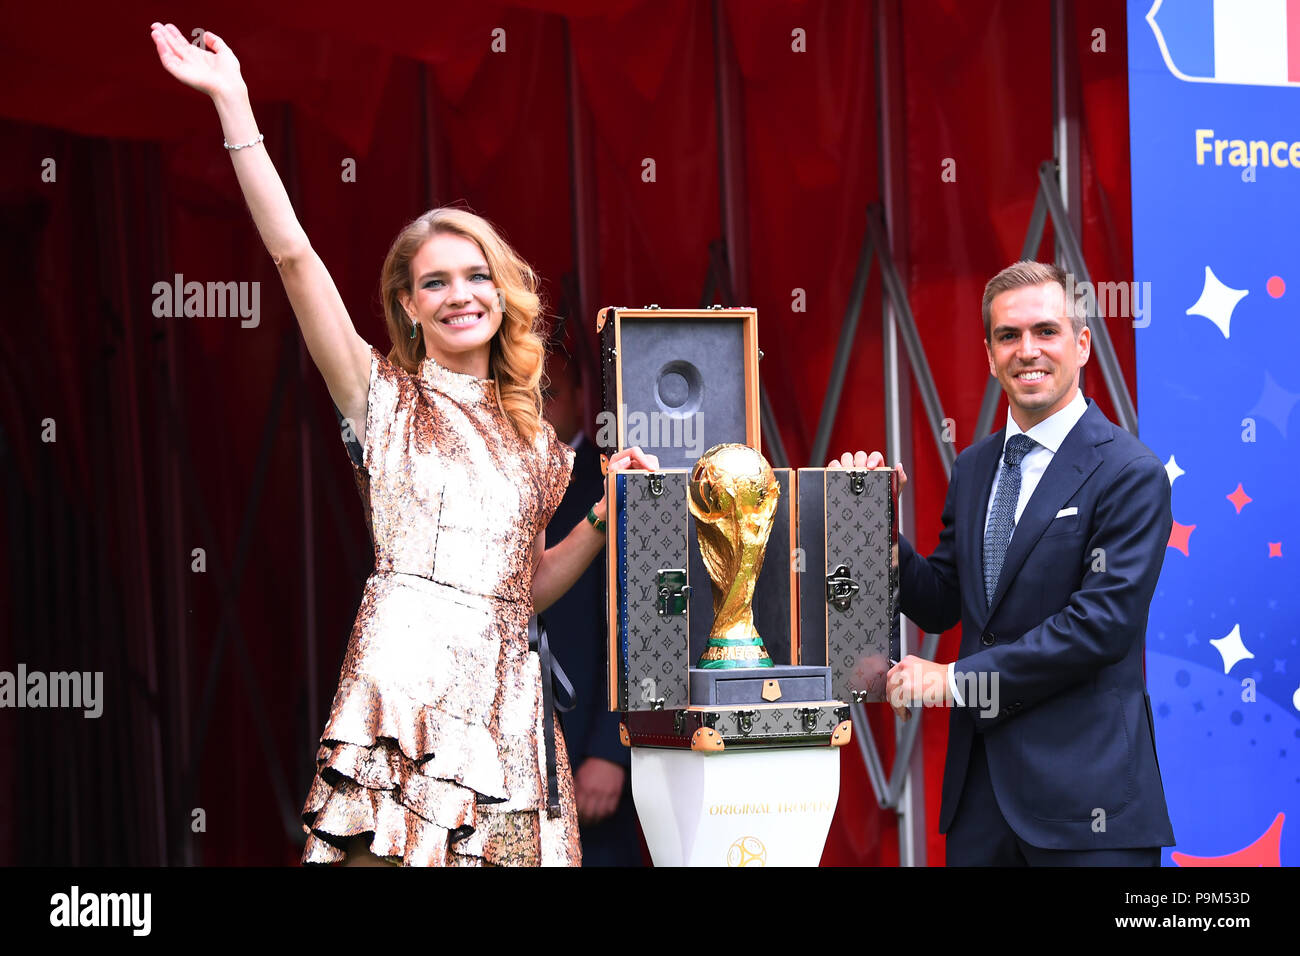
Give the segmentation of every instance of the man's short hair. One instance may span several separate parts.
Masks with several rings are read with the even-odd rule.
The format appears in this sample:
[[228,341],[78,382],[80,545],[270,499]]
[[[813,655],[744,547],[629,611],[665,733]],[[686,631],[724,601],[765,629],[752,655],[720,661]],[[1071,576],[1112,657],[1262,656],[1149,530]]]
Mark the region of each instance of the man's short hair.
[[1074,302],[1070,302],[1072,282],[1067,288],[1067,275],[1058,265],[1028,260],[1021,260],[1005,268],[990,279],[985,288],[982,303],[982,311],[986,342],[991,342],[992,302],[997,295],[1010,290],[1053,282],[1060,286],[1066,299],[1066,308],[1071,317],[1072,329],[1076,339],[1086,325],[1086,314],[1082,300],[1076,296]]

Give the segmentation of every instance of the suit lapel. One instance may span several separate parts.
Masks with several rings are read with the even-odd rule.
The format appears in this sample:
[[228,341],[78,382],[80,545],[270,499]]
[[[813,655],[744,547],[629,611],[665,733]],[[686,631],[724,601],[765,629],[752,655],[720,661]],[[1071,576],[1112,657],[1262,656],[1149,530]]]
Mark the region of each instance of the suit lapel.
[[1015,527],[1000,574],[997,588],[988,609],[988,618],[992,618],[1010,583],[1015,578],[1030,552],[1059,510],[1078,490],[1099,465],[1103,458],[1095,446],[1110,439],[1102,425],[1107,421],[1090,399],[1088,410],[1066,437],[1040,480]]

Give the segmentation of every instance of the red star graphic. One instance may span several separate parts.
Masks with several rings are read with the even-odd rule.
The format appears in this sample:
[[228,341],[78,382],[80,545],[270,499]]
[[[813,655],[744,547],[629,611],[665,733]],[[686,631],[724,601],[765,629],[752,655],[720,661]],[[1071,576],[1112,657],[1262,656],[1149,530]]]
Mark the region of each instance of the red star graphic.
[[1199,857],[1176,851],[1171,853],[1172,860],[1178,867],[1280,867],[1280,838],[1284,817],[1284,813],[1279,813],[1266,832],[1249,845],[1237,851],[1220,856],[1208,857]]
[[1281,544],[1280,540],[1279,542],[1268,542],[1269,548],[1269,558],[1278,557],[1282,557]]
[[1189,556],[1189,538],[1196,525],[1184,525],[1174,520],[1167,547],[1172,547],[1182,552],[1185,556]]
[[1238,515],[1244,506],[1253,500],[1244,491],[1242,484],[1240,482],[1234,492],[1225,496],[1228,500],[1232,502],[1236,508]]

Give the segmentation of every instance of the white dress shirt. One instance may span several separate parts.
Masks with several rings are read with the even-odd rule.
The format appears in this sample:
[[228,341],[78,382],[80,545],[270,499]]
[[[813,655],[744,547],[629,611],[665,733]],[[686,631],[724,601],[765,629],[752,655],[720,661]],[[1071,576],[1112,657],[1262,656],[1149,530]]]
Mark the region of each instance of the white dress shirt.
[[[1067,436],[1087,410],[1087,403],[1081,391],[1076,389],[1073,399],[1066,406],[1026,431],[1022,431],[1008,410],[1007,422],[1004,434],[1003,453],[999,457],[986,509],[984,529],[986,533],[998,485],[1005,463],[1006,444],[1013,435],[1023,434],[1037,442],[1037,446],[1025,455],[1020,464],[1021,486],[1014,516],[1017,523],[1033,493],[1057,451]],[[958,706],[965,706],[955,683],[955,663],[950,663],[948,670],[949,687]],[[979,553],[983,553],[982,544]]]

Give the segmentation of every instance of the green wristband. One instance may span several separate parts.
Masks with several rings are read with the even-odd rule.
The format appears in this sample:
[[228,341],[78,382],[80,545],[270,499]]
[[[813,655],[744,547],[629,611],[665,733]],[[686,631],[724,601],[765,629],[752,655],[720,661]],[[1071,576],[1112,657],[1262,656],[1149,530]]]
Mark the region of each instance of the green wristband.
[[607,525],[605,520],[597,518],[593,506],[589,510],[586,517],[588,521],[597,532],[604,533],[606,529]]

